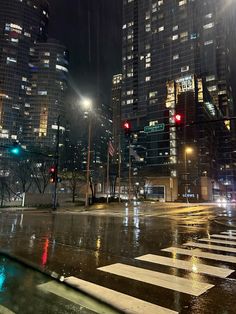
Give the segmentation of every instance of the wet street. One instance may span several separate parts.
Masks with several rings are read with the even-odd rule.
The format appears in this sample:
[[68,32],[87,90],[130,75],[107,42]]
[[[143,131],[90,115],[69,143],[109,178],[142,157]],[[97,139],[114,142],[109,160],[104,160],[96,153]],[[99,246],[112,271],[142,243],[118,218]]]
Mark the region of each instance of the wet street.
[[129,206],[125,205],[121,208],[113,206],[109,209],[97,209],[92,211],[71,213],[60,212],[53,214],[43,211],[38,212],[30,211],[5,211],[0,214],[0,241],[1,249],[9,252],[17,257],[23,258],[47,270],[55,272],[65,277],[70,277],[71,283],[76,285],[75,277],[83,280],[147,302],[151,305],[158,305],[154,310],[144,310],[140,313],[148,314],[157,313],[236,313],[236,208],[232,206],[225,208],[205,206],[194,206],[155,204],[150,203],[144,204],[135,203]]

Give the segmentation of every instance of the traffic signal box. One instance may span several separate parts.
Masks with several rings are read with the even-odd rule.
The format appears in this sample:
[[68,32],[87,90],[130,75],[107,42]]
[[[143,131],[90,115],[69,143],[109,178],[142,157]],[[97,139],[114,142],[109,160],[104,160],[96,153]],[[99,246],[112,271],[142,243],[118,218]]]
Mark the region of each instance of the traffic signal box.
[[184,123],[183,115],[179,113],[178,113],[174,115],[174,122],[176,125],[180,125]]
[[22,149],[19,143],[15,142],[14,142],[12,146],[13,147],[10,147],[9,151],[12,155],[16,156],[20,156],[22,151]]
[[123,123],[123,127],[124,133],[126,137],[130,137],[131,133],[131,126],[130,122],[127,121]]
[[50,179],[50,183],[55,183],[57,179],[57,170],[56,166],[52,166],[49,171]]

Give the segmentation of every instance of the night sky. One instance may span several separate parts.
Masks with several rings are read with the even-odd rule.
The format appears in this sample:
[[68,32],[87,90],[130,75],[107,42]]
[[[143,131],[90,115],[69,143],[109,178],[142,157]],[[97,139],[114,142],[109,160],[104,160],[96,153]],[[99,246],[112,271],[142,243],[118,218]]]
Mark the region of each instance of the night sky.
[[68,48],[70,55],[70,85],[74,87],[74,91],[94,97],[99,96],[101,101],[109,105],[110,101],[111,83],[112,75],[121,72],[121,53],[122,49],[121,45],[122,5],[122,0],[50,0],[50,13],[49,36],[59,40]]

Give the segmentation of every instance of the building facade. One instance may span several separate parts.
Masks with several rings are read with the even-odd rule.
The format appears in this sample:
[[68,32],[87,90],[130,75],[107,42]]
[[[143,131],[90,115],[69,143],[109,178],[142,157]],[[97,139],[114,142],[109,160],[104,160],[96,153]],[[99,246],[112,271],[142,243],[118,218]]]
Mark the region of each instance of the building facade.
[[[185,199],[190,197],[196,200],[203,199],[213,200],[214,194],[220,193],[221,186],[230,186],[231,193],[234,188],[234,179],[233,132],[231,123],[227,121],[219,121],[219,123],[207,123],[207,121],[216,119],[221,120],[225,117],[232,117],[234,110],[234,105],[232,95],[230,54],[233,47],[229,40],[232,27],[232,19],[234,12],[231,7],[232,3],[219,0],[203,0],[199,1],[179,0],[162,0],[158,1],[146,0],[124,0],[123,21],[123,76],[121,113],[123,121],[128,120],[132,122],[133,136],[138,146],[146,148],[145,165],[142,169],[145,176],[165,177],[178,179],[178,199]],[[177,126],[175,122],[175,114],[182,114],[182,126]]]
[[114,146],[117,150],[118,149],[119,145],[119,140],[121,125],[121,102],[122,82],[122,74],[117,74],[113,76],[112,83],[112,116],[113,124],[112,133],[114,142]]
[[57,41],[53,39],[51,39],[46,42],[39,42],[30,50],[31,90],[29,97],[29,102],[27,126],[25,136],[28,145],[40,147],[44,149],[56,148],[58,126],[63,132],[65,123],[64,119],[65,113],[65,101],[68,79],[68,71],[69,57],[66,48]]
[[30,50],[36,41],[41,41],[47,39],[48,11],[49,9],[48,2],[44,0],[19,1],[9,0],[1,0],[0,3],[0,142],[22,141],[25,119],[27,119],[29,103],[27,98],[31,91],[29,62],[30,64]]

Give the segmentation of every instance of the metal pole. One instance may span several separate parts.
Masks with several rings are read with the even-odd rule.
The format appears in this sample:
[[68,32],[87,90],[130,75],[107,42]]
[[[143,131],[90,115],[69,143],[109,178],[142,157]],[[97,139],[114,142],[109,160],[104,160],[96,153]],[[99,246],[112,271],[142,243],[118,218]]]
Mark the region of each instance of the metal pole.
[[184,152],[185,158],[184,157],[185,161],[185,191],[186,199],[186,203],[189,203],[188,194],[188,186],[187,181],[188,181],[187,177],[188,179],[187,166],[187,155],[186,146],[185,149],[185,154]]
[[107,199],[107,203],[109,203],[109,168],[110,160],[109,156],[110,158],[109,153],[109,148],[108,146],[107,153],[107,180],[106,185]]
[[89,205],[89,187],[90,169],[90,165],[91,147],[91,118],[89,115],[89,119],[88,134],[88,144],[87,161],[86,178],[86,192],[85,203],[85,207],[88,207]]
[[128,185],[128,202],[130,202],[131,198],[130,200],[131,196],[131,155],[130,148],[131,148],[130,146],[131,144],[129,139],[129,175],[128,182],[129,180]]
[[57,124],[57,140],[56,144],[55,159],[55,172],[56,170],[55,177],[54,191],[53,200],[53,209],[54,211],[57,210],[57,191],[58,179],[58,175],[59,157],[59,149],[60,131],[60,115],[58,115]]
[[121,136],[119,133],[119,137],[118,152],[119,155],[118,160],[118,190],[119,200],[119,204],[121,201]]

